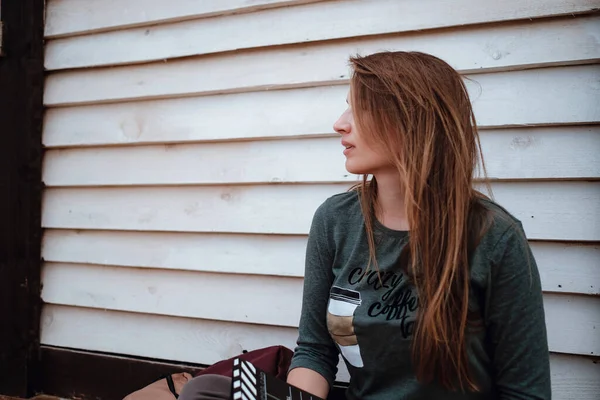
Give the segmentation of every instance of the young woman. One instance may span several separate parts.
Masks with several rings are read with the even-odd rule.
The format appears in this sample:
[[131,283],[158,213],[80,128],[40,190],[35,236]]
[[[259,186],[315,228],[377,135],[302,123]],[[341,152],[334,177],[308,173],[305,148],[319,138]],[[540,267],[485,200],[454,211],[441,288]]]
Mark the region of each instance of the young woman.
[[549,358],[540,277],[520,222],[499,206],[474,189],[474,177],[479,162],[483,164],[475,120],[467,91],[460,75],[442,60],[426,54],[410,52],[386,52],[350,59],[353,68],[347,108],[333,127],[340,134],[348,172],[363,175],[363,182],[351,191],[328,198],[315,213],[308,241],[302,313],[297,346],[287,382],[325,399],[335,377],[340,352],[350,373],[347,399],[550,399]]

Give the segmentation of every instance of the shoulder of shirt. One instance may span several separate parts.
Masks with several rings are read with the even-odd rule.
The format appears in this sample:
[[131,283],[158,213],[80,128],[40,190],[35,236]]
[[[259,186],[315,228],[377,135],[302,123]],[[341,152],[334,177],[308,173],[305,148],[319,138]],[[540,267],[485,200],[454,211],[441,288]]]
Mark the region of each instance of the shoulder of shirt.
[[508,210],[491,199],[484,198],[479,200],[480,202],[488,211],[496,228],[500,230],[504,230],[521,225],[521,221],[508,211]]
[[487,247],[491,252],[495,249],[502,252],[507,240],[513,237],[521,241],[527,241],[522,225],[521,221],[503,207],[492,200],[486,199],[481,199],[480,202],[490,214],[491,223],[489,228],[483,239],[487,243]]
[[327,225],[334,225],[342,219],[348,222],[354,217],[362,218],[362,214],[361,210],[360,201],[356,190],[349,190],[348,192],[344,192],[333,195],[326,199],[318,208],[315,214],[316,217],[325,221]]
[[351,208],[360,207],[360,202],[357,191],[352,189],[346,192],[339,193],[331,196],[324,201],[319,208],[330,213],[336,213],[342,211],[346,211]]
[[[336,225],[342,218],[345,224],[352,223],[353,217],[362,219],[362,214],[359,196],[357,190],[349,190],[349,191],[336,194],[329,197],[320,205],[316,212],[316,216],[328,224]],[[488,239],[488,244],[493,245],[498,243],[504,238],[512,234],[520,234],[524,236],[521,221],[502,206],[490,199],[483,198],[479,200],[482,205],[489,213],[491,223],[487,232],[484,236]]]
[[[349,215],[343,213],[354,212],[360,212],[360,199],[357,191],[353,189],[346,192],[339,193],[331,196],[324,201],[319,207],[318,212],[323,216]],[[518,219],[505,208],[491,199],[483,198],[478,200],[490,214],[492,224],[490,228],[496,235],[501,234],[509,230],[521,229],[521,221]]]

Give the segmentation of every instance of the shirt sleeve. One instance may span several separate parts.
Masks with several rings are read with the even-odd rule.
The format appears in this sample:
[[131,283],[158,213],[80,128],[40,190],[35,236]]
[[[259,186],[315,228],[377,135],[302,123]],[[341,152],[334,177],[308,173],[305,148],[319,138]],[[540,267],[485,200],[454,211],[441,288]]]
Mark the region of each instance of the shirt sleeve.
[[521,225],[517,223],[506,231],[496,246],[490,275],[487,317],[487,328],[492,347],[494,374],[494,380],[501,400],[516,399],[551,399],[551,389],[549,356],[543,299],[539,272],[534,258]]
[[304,285],[301,316],[299,326],[299,335],[289,371],[299,367],[311,369],[324,377],[332,388],[337,371],[337,364],[339,355],[338,350],[329,334],[326,324],[326,315],[330,290],[333,280],[332,267],[333,263],[332,250],[329,245],[329,236],[327,232],[327,212],[323,203],[316,211],[311,225],[306,252]]

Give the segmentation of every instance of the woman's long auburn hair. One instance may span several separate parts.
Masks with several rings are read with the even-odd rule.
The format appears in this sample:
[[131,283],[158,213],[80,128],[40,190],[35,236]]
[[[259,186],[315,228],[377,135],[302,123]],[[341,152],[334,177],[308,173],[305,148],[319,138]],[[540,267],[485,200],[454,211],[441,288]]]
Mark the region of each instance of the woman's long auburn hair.
[[[351,100],[356,125],[363,138],[375,149],[383,152],[397,169],[404,189],[407,218],[410,229],[409,241],[401,258],[406,260],[406,271],[417,291],[419,303],[412,346],[413,361],[418,379],[423,382],[437,381],[450,390],[479,390],[469,370],[466,339],[467,326],[472,316],[469,311],[469,255],[487,228],[488,219],[479,199],[485,197],[473,188],[474,173],[480,164],[483,177],[485,172],[476,124],[470,100],[461,75],[445,62],[431,55],[415,52],[382,52],[363,57],[352,57]],[[366,175],[357,187],[365,220],[370,253],[369,263],[377,268],[376,247],[373,231],[373,215],[377,215],[377,182]]]

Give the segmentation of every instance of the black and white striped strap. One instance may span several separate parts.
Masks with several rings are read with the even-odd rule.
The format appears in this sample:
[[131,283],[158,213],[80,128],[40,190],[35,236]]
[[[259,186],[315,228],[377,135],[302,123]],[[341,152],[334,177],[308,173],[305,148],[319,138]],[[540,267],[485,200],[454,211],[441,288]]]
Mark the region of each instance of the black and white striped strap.
[[233,383],[232,398],[235,400],[256,400],[260,399],[258,391],[258,376],[256,368],[249,362],[236,358],[233,362]]

